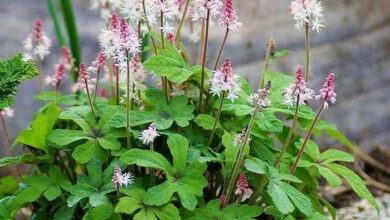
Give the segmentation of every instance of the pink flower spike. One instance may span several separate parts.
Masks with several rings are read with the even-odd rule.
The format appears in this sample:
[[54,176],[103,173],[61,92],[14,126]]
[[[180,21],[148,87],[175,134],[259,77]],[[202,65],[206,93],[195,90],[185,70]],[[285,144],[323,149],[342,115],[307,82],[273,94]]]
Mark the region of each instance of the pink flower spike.
[[227,98],[231,100],[232,101],[238,97],[238,93],[239,93],[241,89],[241,85],[238,81],[238,75],[233,73],[232,63],[231,62],[230,58],[226,58],[220,69],[214,72],[210,80],[210,93],[217,96],[220,96],[221,92],[226,92],[227,96]]
[[308,101],[313,98],[314,94],[314,91],[307,87],[307,85],[304,79],[304,71],[302,67],[298,67],[296,71],[294,83],[291,86],[287,87],[283,94],[284,102],[286,105],[290,106],[294,105],[297,101],[297,98],[299,94],[299,103],[297,104],[305,104],[306,101]]
[[78,79],[75,85],[74,90],[81,90],[86,88],[86,82],[88,85],[89,89],[90,89],[94,88],[94,84],[96,81],[96,79],[91,79],[90,74],[88,71],[86,66],[84,62],[82,62],[80,63]]
[[61,48],[62,56],[60,62],[60,63],[64,64],[66,70],[71,70],[73,66],[73,61],[75,60],[73,60],[71,52],[68,47],[64,46]]
[[123,18],[121,18],[120,21],[120,42],[121,50],[123,50],[127,53],[136,53],[140,52],[140,41],[137,36],[128,24],[126,20]]
[[119,30],[120,26],[120,21],[118,16],[117,13],[113,12],[115,13],[112,13],[111,18],[109,29],[113,31]]
[[320,94],[316,96],[316,98],[317,100],[322,99],[324,100],[324,109],[328,109],[329,107],[329,100],[332,104],[336,103],[337,100],[336,99],[337,95],[334,90],[334,83],[335,77],[334,73],[330,73],[326,78],[324,83],[322,89],[319,90]]
[[50,53],[49,49],[51,46],[51,41],[45,34],[42,27],[42,20],[38,19],[35,23],[34,29],[32,33],[27,37],[23,43],[24,51],[24,58],[28,60],[34,59],[38,59],[42,60]]
[[249,194],[252,192],[253,192],[252,189],[249,188],[249,186],[246,175],[242,173],[241,173],[239,177],[236,185],[236,189],[235,193],[236,195]]
[[57,65],[55,72],[52,76],[47,76],[45,79],[45,83],[52,86],[59,87],[59,84],[60,86],[62,80],[66,78],[65,65],[62,63],[61,63]]
[[233,1],[234,0],[226,0],[221,14],[219,19],[219,23],[221,26],[225,26],[230,30],[234,32],[237,31],[242,24],[239,22],[238,21],[238,17],[234,8]]

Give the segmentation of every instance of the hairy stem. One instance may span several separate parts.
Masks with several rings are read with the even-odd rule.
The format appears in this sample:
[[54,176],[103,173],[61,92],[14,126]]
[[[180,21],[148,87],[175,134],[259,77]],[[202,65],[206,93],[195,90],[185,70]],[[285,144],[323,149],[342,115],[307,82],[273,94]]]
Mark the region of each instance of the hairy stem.
[[227,205],[228,204],[232,194],[234,190],[234,186],[238,175],[238,172],[242,164],[243,160],[243,155],[244,149],[250,136],[251,130],[253,126],[258,109],[259,110],[257,106],[256,107],[251,118],[245,135],[244,140],[238,151],[236,158],[229,181],[227,186],[225,196],[226,194],[226,201],[225,205]]
[[309,25],[306,21],[305,28],[305,45],[306,51],[305,74],[305,81],[307,82],[309,78],[310,70],[310,42],[309,29]]
[[219,118],[220,118],[222,108],[225,96],[226,91],[223,91],[219,106],[218,111],[216,117],[214,121],[213,127],[209,138],[208,144],[208,148],[210,148],[213,140],[213,138],[215,134]]
[[295,161],[292,167],[291,166],[290,174],[294,174],[295,172],[301,157],[304,151],[306,145],[311,136],[313,129],[324,107],[324,103],[323,102],[321,106],[318,110],[315,117],[312,122],[309,129],[307,134],[298,153]]
[[281,151],[274,164],[275,168],[279,163],[280,161],[288,147],[295,129],[296,124],[297,120],[298,111],[299,107],[300,97],[298,93],[297,98],[297,99],[295,111],[292,125],[290,129],[286,139],[281,150]]
[[208,39],[209,29],[210,10],[208,8],[207,13],[206,23],[205,34],[204,43],[203,47],[202,64],[202,72],[201,77],[200,90],[198,108],[198,113],[201,113],[202,103],[204,86],[205,74],[205,69],[207,54]]
[[175,39],[176,45],[179,41],[180,43],[181,31],[182,27],[185,22],[186,18],[186,16],[190,2],[190,0],[187,0],[185,6],[182,16],[181,20],[177,29],[175,38],[177,39]]
[[[126,126],[127,144],[127,148],[131,149],[131,142],[130,125],[130,70],[129,61],[127,61],[127,77],[126,94]],[[129,58],[129,53],[126,54],[127,58]]]
[[86,88],[86,92],[87,92],[88,99],[91,109],[92,114],[95,120],[97,121],[97,119],[93,105],[91,98],[89,89],[88,85],[87,80],[84,80]]
[[113,60],[109,59],[106,61],[108,62],[107,67],[108,65],[109,75],[109,79],[111,90],[111,97],[115,97],[115,89],[113,77],[114,73],[113,72],[112,61]]
[[99,82],[100,70],[100,66],[97,70],[97,75],[96,77],[97,81],[96,79],[96,84],[94,93],[93,102],[95,104],[98,91]]
[[115,72],[116,76],[116,87],[115,85],[116,91],[116,104],[119,105],[120,101],[119,103],[120,96],[119,81],[119,69],[118,67],[114,67]]
[[266,72],[268,71],[268,67],[270,62],[270,55],[271,47],[272,47],[271,43],[268,43],[266,51],[266,55],[263,69],[262,76],[260,84],[260,89],[264,87],[265,79]]

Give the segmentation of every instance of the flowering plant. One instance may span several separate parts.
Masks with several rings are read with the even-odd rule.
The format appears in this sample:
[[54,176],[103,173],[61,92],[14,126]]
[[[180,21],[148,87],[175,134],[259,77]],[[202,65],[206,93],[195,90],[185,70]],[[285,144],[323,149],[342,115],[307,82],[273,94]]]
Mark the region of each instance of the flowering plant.
[[[309,54],[308,45],[305,68],[298,67],[294,76],[269,70],[270,61],[288,53],[276,51],[275,41],[271,38],[267,44],[266,59],[258,90],[254,90],[244,78],[234,72],[234,61],[227,57],[223,59],[223,50],[230,31],[238,31],[241,26],[232,0],[221,1],[217,0],[125,0],[121,1],[95,0],[92,7],[100,9],[108,25],[102,29],[99,38],[101,51],[90,66],[73,58],[75,51],[62,47],[62,56],[53,73],[46,77],[46,84],[55,88],[55,92],[45,92],[43,86],[36,97],[43,105],[35,115],[29,127],[21,131],[13,144],[9,141],[5,119],[13,116],[12,105],[17,86],[24,80],[38,75],[41,83],[43,72],[39,68],[45,57],[49,56],[51,42],[42,31],[42,21],[37,21],[33,33],[26,39],[24,58],[20,55],[5,61],[0,60],[0,115],[4,137],[10,156],[0,159],[0,167],[24,163],[32,167],[27,171],[15,170],[15,189],[0,200],[0,219],[12,219],[18,215],[30,215],[32,219],[53,219],[57,220],[152,219],[170,220],[181,219],[268,219],[269,215],[276,219],[335,219],[336,211],[317,189],[323,177],[332,188],[347,183],[358,195],[377,207],[375,200],[359,176],[344,165],[354,161],[354,156],[341,150],[329,149],[322,152],[312,136],[328,135],[350,149],[355,148],[337,129],[335,125],[320,118],[321,113],[336,103],[335,74],[329,74],[318,93],[309,88]],[[294,0],[291,7],[298,28],[312,26],[317,32],[321,28],[322,8],[318,0]],[[208,43],[209,25],[215,19],[226,31],[212,68],[208,70]],[[186,22],[193,26],[202,26],[200,58],[197,63],[193,50],[188,51],[181,39],[181,31]],[[70,73],[79,73],[70,95],[60,93],[62,83]],[[15,156],[12,149],[22,147],[26,153]],[[196,40],[191,34],[189,44],[192,49]],[[316,114],[311,106],[319,106]]]

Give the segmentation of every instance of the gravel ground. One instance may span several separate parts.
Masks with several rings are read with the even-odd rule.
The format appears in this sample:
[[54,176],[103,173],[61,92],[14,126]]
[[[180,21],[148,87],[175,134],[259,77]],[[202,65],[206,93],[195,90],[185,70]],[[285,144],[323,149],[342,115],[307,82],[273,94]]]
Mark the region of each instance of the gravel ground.
[[338,209],[337,211],[338,215],[337,216],[337,220],[389,220],[390,218],[390,194],[384,194],[383,196],[379,197],[376,198],[376,200],[380,209],[380,211],[379,216],[376,210],[369,204],[367,200],[362,200],[358,202],[352,203],[350,206]]

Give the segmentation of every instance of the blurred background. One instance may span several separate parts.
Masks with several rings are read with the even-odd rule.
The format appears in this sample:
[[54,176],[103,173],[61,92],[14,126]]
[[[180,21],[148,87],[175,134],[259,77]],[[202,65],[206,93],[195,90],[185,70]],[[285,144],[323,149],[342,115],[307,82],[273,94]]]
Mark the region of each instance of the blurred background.
[[[311,88],[318,90],[327,74],[333,71],[336,75],[336,91],[338,95],[338,103],[322,114],[324,118],[338,125],[339,129],[354,143],[369,152],[379,148],[385,154],[389,152],[390,136],[390,0],[323,0],[325,28],[319,33],[311,32],[311,63],[312,77],[309,83]],[[304,32],[294,29],[294,22],[289,12],[290,0],[235,0],[240,20],[243,24],[241,31],[230,34],[223,56],[231,56],[236,71],[247,78],[254,87],[258,85],[265,55],[266,40],[272,37],[276,40],[278,50],[292,50],[291,54],[271,63],[270,69],[292,74],[296,66],[304,63]],[[44,0],[0,0],[0,58],[6,58],[22,51],[22,42],[31,31],[35,20],[39,18],[43,19],[45,32],[54,42],[49,58],[43,63],[43,75],[52,74],[55,62],[59,59],[60,49],[56,41],[53,26]],[[89,0],[74,0],[78,28],[81,40],[83,60],[89,63],[95,58],[99,50],[97,38],[100,29],[104,27],[104,21],[100,19],[99,12],[91,10]],[[38,92],[37,80],[30,80],[19,87],[15,105],[15,118],[7,121],[12,139],[28,125],[35,110],[39,109],[40,103],[31,97]],[[214,60],[224,30],[216,24],[211,28],[210,47],[210,60]],[[389,160],[385,159],[384,163],[390,168]],[[390,156],[381,153],[382,157],[389,158]],[[69,90],[69,85],[65,85],[65,90]],[[6,152],[2,146],[2,156]]]

